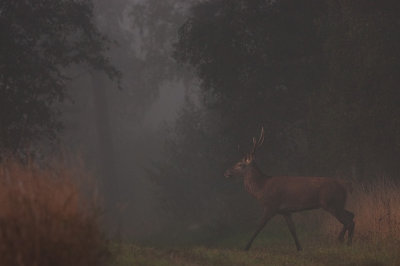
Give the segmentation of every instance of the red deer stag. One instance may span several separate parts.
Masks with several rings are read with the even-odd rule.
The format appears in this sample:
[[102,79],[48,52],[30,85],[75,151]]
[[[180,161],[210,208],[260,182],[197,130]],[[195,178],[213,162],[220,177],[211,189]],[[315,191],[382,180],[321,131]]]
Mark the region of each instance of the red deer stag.
[[322,208],[334,216],[339,221],[343,224],[343,228],[339,234],[338,240],[343,242],[346,231],[348,232],[348,245],[351,245],[355,224],[353,220],[354,214],[344,209],[347,195],[346,187],[348,182],[338,179],[323,177],[301,177],[279,176],[268,176],[262,173],[255,162],[255,152],[257,148],[261,146],[264,140],[264,130],[262,127],[260,136],[258,140],[253,137],[253,146],[251,152],[247,154],[231,168],[226,171],[224,175],[228,178],[234,176],[243,178],[246,191],[256,198],[261,204],[265,212],[260,225],[249,241],[245,249],[248,250],[256,237],[270,219],[277,214],[282,215],[285,220],[299,252],[302,248],[296,235],[295,226],[290,215],[294,212]]

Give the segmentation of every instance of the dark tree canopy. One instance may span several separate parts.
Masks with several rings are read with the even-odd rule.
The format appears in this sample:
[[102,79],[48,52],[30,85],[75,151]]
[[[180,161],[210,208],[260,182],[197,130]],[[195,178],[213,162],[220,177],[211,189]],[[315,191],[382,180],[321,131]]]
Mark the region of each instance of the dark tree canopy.
[[[316,23],[324,14],[324,3],[320,1],[307,1],[306,3],[293,1],[224,1],[207,1],[194,7],[192,15],[181,28],[179,41],[176,47],[176,57],[182,62],[188,63],[194,67],[203,83],[203,100],[207,107],[217,111],[223,120],[224,132],[230,132],[229,136],[233,142],[240,143],[248,137],[250,132],[255,132],[262,124],[266,127],[270,142],[268,149],[273,158],[276,153],[290,153],[292,144],[285,138],[297,133],[297,128],[304,126],[304,117],[309,113],[307,102],[312,94],[319,88],[324,68],[322,54],[323,47],[322,42],[323,36],[319,35],[320,25]],[[277,162],[281,160],[275,157]]]
[[69,77],[65,75],[65,69],[76,64],[84,64],[91,68],[104,71],[111,77],[117,77],[118,73],[110,64],[104,55],[109,41],[96,28],[92,21],[93,15],[93,3],[89,0],[40,0],[36,1],[24,0],[0,0],[0,109],[0,151],[13,153],[23,148],[30,143],[42,139],[54,139],[61,125],[58,119],[58,113],[54,105],[58,102],[62,102],[66,96],[65,84]]
[[[256,124],[266,126],[268,136],[277,146],[268,152],[279,154],[279,160],[289,160],[293,170],[306,173],[332,174],[349,171],[354,166],[360,172],[369,171],[373,174],[384,171],[400,170],[394,163],[400,155],[396,136],[399,129],[396,116],[400,114],[397,105],[400,95],[397,86],[399,79],[395,72],[398,68],[400,35],[393,25],[398,25],[399,4],[395,1],[297,1],[291,0],[269,1],[218,0],[202,2],[194,7],[192,14],[180,30],[180,39],[176,47],[176,58],[193,66],[203,82],[204,102],[211,108],[217,108],[226,122],[225,129],[231,132],[243,132],[237,137],[243,138],[255,131]],[[321,167],[321,159],[327,161]],[[302,147],[295,145],[304,142]]]

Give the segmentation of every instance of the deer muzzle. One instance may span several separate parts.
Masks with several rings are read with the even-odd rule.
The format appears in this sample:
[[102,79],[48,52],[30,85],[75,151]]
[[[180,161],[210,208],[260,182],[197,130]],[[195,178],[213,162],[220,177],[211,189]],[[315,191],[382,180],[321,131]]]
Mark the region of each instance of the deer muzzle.
[[231,178],[232,176],[232,175],[231,171],[227,170],[226,170],[224,174],[225,177],[227,178]]

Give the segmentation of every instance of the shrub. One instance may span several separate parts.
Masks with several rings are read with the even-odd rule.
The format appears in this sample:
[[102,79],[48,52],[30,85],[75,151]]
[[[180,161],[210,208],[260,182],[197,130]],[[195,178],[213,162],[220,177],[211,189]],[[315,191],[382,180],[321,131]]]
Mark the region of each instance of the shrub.
[[76,265],[100,265],[105,262],[107,255],[106,245],[99,226],[97,213],[94,202],[83,195],[76,182],[77,178],[85,175],[83,171],[76,171],[59,164],[51,167],[40,167],[31,163],[22,164],[12,160],[7,160],[0,164],[0,259],[1,265],[18,265],[22,266],[29,265],[48,266]]

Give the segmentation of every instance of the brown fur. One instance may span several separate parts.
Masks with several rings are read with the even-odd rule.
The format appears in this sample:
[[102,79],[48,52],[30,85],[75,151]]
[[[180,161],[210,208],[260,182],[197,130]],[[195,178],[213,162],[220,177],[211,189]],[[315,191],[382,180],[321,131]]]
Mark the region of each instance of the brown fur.
[[264,210],[264,215],[261,225],[250,240],[245,249],[248,250],[255,238],[269,220],[277,214],[284,216],[295,243],[298,250],[302,249],[297,237],[294,224],[291,218],[291,213],[301,211],[321,208],[332,214],[335,217],[344,225],[338,237],[341,242],[343,242],[346,231],[348,232],[348,244],[351,245],[354,228],[354,214],[346,210],[345,206],[347,195],[347,189],[352,190],[350,182],[339,179],[323,177],[265,176],[256,165],[254,153],[257,146],[261,145],[263,138],[263,130],[259,142],[253,140],[254,146],[252,152],[225,172],[225,177],[230,177],[235,176],[243,178],[245,189],[260,202]]

